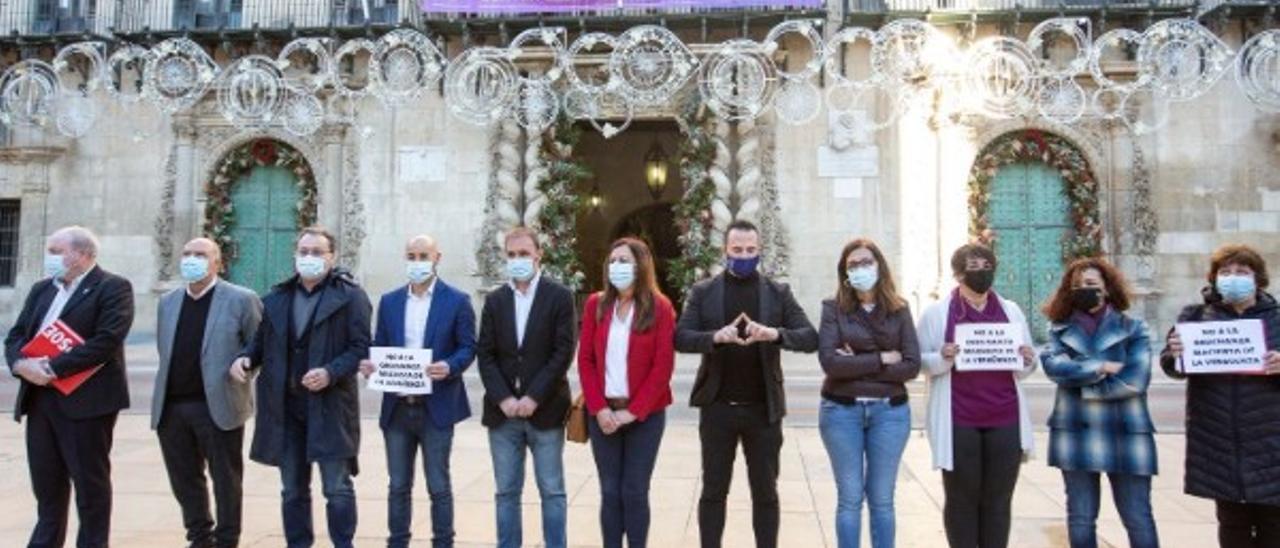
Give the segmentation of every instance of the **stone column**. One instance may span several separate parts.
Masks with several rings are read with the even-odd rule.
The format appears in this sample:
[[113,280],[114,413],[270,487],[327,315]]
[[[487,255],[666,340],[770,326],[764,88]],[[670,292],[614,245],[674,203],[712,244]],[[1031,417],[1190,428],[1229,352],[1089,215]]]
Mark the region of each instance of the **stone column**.
[[[313,169],[324,174],[317,182],[317,224],[325,227],[335,234],[342,233],[342,215],[343,185],[349,174],[344,172],[345,137],[347,129],[346,125],[335,124],[326,126],[320,130],[319,140],[322,146],[321,155],[317,160],[324,163],[323,170]],[[340,241],[340,245],[346,244]]]

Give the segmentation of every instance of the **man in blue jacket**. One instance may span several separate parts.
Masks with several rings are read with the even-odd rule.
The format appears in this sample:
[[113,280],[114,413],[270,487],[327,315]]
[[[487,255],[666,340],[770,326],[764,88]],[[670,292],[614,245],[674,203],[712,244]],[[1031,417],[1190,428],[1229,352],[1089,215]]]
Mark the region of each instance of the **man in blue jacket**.
[[[378,308],[374,342],[376,347],[427,348],[432,350],[432,363],[425,367],[431,382],[431,393],[425,396],[388,393],[383,396],[380,420],[385,439],[389,475],[388,516],[388,548],[407,547],[411,538],[412,496],[415,462],[419,446],[423,451],[428,492],[431,500],[432,544],[436,547],[452,547],[454,536],[454,515],[449,462],[455,424],[468,418],[471,412],[462,376],[475,358],[475,315],[468,296],[438,278],[438,267],[441,254],[433,237],[421,235],[408,240],[405,251],[407,284],[383,295]],[[360,366],[366,376],[374,372],[376,364],[366,359]]]
[[310,547],[314,543],[310,487],[313,462],[319,467],[325,499],[329,536],[335,548],[350,548],[356,528],[357,512],[352,476],[357,472],[360,428],[357,372],[360,361],[369,356],[371,304],[365,292],[346,271],[335,267],[336,241],[327,230],[315,227],[304,229],[295,244],[295,275],[274,287],[263,300],[264,317],[253,341],[231,365],[230,375],[239,382],[247,382],[249,370],[261,367],[256,386],[257,416],[249,458],[280,469],[282,484],[282,511],[287,547]]

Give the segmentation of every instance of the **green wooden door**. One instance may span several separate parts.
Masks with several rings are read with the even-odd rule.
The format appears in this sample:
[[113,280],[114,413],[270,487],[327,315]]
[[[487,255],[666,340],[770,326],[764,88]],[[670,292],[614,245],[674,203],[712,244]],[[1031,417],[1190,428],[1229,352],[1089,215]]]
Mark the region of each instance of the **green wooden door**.
[[238,256],[230,266],[228,277],[231,281],[264,293],[273,285],[291,275],[293,271],[294,240],[297,234],[296,207],[301,194],[294,175],[287,169],[273,166],[253,168],[234,185],[231,195],[235,219],[231,234],[237,244]]
[[1054,291],[1063,266],[1061,257],[1062,241],[1070,228],[1068,205],[1063,178],[1057,171],[1042,163],[1015,163],[1002,167],[991,182],[989,213],[990,227],[996,231],[996,252],[1000,262],[995,288],[1003,296],[1017,302],[1027,316],[1036,341],[1044,341],[1047,331],[1047,321],[1038,310]]

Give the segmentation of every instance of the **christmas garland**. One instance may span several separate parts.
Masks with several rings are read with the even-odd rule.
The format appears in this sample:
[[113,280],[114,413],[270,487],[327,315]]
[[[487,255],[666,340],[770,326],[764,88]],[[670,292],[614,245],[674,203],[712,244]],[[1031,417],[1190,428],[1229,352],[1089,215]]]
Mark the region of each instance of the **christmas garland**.
[[561,116],[548,136],[544,134],[540,153],[547,169],[546,176],[539,180],[538,187],[544,203],[536,218],[541,237],[543,250],[542,264],[543,270],[576,291],[585,279],[581,260],[576,249],[578,215],[582,212],[584,203],[581,192],[576,188],[579,181],[591,179],[592,173],[585,163],[573,156],[573,150],[580,138],[581,132],[568,117]]
[[1027,161],[1043,162],[1059,172],[1064,180],[1064,192],[1068,200],[1072,229],[1062,240],[1062,258],[1068,262],[1077,258],[1101,255],[1102,235],[1098,198],[1098,183],[1093,177],[1086,159],[1074,146],[1060,137],[1034,130],[1005,134],[985,148],[974,165],[967,184],[969,192],[970,234],[977,238],[988,238],[990,233],[989,219],[990,185],[999,169],[1009,164]]
[[238,256],[237,243],[231,235],[236,222],[235,212],[231,196],[234,185],[247,173],[255,167],[277,166],[287,169],[294,174],[301,195],[295,207],[296,224],[299,228],[314,225],[317,208],[317,192],[315,176],[303,155],[291,146],[268,139],[260,139],[234,149],[226,156],[205,186],[206,196],[204,233],[218,243],[222,249],[225,265],[230,266]]
[[708,111],[694,95],[681,106],[678,122],[686,137],[680,147],[680,171],[685,187],[682,199],[674,205],[674,217],[680,235],[678,239],[682,250],[681,256],[671,261],[669,266],[668,281],[678,292],[683,293],[696,281],[706,276],[722,255],[720,247],[716,241],[714,223],[711,207],[716,190],[708,175],[708,170],[713,160],[715,149],[707,124],[709,119]]

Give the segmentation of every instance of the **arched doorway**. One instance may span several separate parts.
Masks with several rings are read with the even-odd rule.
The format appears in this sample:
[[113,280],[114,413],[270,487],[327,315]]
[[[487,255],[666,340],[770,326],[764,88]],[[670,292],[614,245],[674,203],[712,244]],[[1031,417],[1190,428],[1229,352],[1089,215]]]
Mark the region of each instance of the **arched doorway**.
[[[672,289],[667,278],[667,270],[670,260],[680,256],[680,247],[673,209],[674,201],[681,199],[684,184],[678,164],[680,146],[683,139],[676,124],[668,120],[635,121],[628,130],[611,138],[606,138],[589,125],[582,124],[583,133],[573,153],[593,172],[593,179],[581,181],[578,188],[582,195],[597,198],[593,201],[589,198],[576,223],[577,240],[576,247],[586,275],[581,290],[586,293],[602,290],[604,282],[602,268],[611,242],[618,237],[629,235],[638,237],[646,242],[654,252],[659,285],[676,305],[681,296]],[[656,193],[647,187],[645,173],[645,155],[656,147],[662,149],[670,161],[665,188]]]
[[223,247],[228,280],[263,293],[292,273],[294,240],[299,229],[314,223],[316,215],[316,183],[309,165],[300,153],[285,143],[269,139],[259,139],[233,150],[220,164],[208,189],[205,232],[218,241]]
[[1037,311],[1055,289],[1065,262],[1081,257],[1100,255],[1102,233],[1099,211],[1099,187],[1083,154],[1070,142],[1059,136],[1035,130],[1024,130],[1004,134],[986,146],[975,161],[968,183],[971,234],[991,241],[1000,263],[994,288],[1002,295],[1015,301],[1026,313],[1037,341],[1047,338],[1047,320]]

